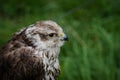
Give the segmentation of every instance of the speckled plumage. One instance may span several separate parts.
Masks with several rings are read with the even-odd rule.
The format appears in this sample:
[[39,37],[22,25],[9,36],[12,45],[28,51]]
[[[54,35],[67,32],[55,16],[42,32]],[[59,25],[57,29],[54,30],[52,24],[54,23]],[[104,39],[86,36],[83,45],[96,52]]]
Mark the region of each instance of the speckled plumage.
[[0,50],[0,80],[56,80],[56,79],[60,72],[59,60],[58,59],[60,48],[63,44],[65,40],[67,40],[66,36],[63,31],[61,27],[53,21],[40,21],[25,28],[16,33],[15,34]]

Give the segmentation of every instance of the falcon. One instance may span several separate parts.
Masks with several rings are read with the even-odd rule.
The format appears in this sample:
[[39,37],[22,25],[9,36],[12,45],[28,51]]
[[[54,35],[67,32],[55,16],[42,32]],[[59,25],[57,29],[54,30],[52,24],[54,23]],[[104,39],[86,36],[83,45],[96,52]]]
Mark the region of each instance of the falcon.
[[39,21],[15,33],[12,37],[0,50],[0,80],[56,80],[58,76],[60,73],[60,67],[58,58],[59,56],[60,48],[64,43],[64,42],[68,40],[68,38],[63,31],[63,30],[56,22],[49,20],[45,21]]

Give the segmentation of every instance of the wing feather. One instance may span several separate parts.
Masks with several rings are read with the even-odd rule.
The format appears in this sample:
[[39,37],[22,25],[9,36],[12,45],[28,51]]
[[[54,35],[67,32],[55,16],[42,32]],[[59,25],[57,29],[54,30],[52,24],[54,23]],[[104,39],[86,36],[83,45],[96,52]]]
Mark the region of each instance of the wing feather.
[[12,40],[10,41],[2,48],[1,47],[0,54],[0,80],[39,80],[37,79],[41,80],[42,80],[42,79],[44,76],[44,68],[43,68],[44,66],[42,62],[43,62],[42,59],[41,59],[37,57],[33,54],[34,52],[34,48],[30,47],[31,46],[26,46],[25,43],[24,43],[19,40],[15,40],[15,41]]

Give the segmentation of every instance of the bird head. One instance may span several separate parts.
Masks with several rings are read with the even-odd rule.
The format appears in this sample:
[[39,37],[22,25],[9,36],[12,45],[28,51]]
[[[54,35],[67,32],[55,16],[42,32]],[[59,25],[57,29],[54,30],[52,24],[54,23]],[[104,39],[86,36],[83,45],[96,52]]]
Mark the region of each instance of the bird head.
[[48,20],[50,21],[39,21],[34,24],[29,26],[26,30],[25,32],[26,36],[30,41],[31,39],[31,41],[34,45],[34,46],[38,47],[47,48],[52,47],[50,48],[55,47],[61,47],[64,43],[64,42],[68,40],[68,38],[64,32],[63,31],[63,30],[56,22],[52,21]]

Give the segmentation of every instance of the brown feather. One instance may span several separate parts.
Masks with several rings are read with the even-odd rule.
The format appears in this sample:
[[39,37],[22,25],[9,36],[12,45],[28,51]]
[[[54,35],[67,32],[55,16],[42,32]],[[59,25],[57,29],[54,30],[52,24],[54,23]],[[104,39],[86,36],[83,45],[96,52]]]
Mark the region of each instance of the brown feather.
[[[35,50],[33,49],[31,49],[27,46],[33,46],[34,49],[34,47],[30,41],[26,39],[25,34],[24,36],[24,31],[22,34],[18,35],[14,35],[14,37],[9,41],[8,42],[5,46],[0,49],[0,80],[39,80],[37,79],[42,80],[44,73],[43,66],[44,68],[43,62],[42,64],[42,59],[38,58],[33,54],[31,53]],[[42,79],[39,79],[40,78]]]

